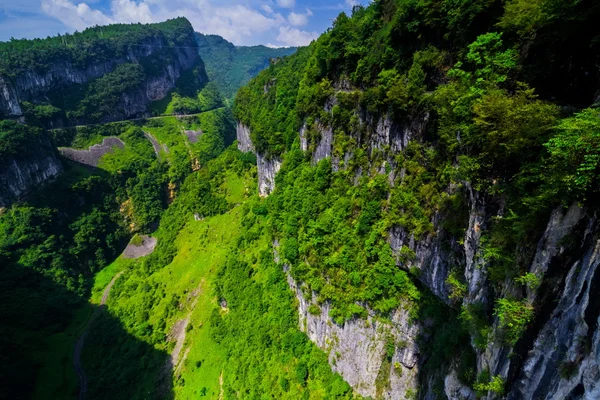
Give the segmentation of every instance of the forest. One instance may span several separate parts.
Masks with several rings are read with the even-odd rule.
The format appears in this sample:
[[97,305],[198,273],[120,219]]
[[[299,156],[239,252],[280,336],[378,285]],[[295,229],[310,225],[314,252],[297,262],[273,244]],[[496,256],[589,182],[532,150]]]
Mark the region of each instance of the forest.
[[[27,124],[0,120],[0,157],[9,159],[44,135],[60,150],[85,150],[110,137],[121,141],[90,167],[61,156],[62,175],[0,211],[0,358],[0,399],[69,399],[83,395],[89,399],[183,399],[203,397],[218,399],[413,399],[592,398],[600,386],[595,374],[599,334],[598,214],[600,159],[600,34],[596,28],[600,9],[592,0],[481,0],[462,2],[446,0],[377,0],[338,15],[330,28],[310,45],[296,49],[238,48],[213,35],[195,35],[202,59],[182,74],[166,97],[152,102],[148,118],[106,123],[124,93],[139,85],[169,53],[138,63],[124,63],[96,80],[50,93],[50,103],[21,102]],[[60,56],[85,66],[120,57],[132,46],[156,39],[172,45],[188,41],[192,25],[182,18],[155,25],[113,25],[42,40],[0,43],[0,74],[11,77],[28,68],[43,70]],[[138,258],[125,257],[126,248],[143,244],[149,237],[156,240],[154,250]],[[57,114],[90,124],[48,129]],[[81,364],[87,378],[84,393],[81,375],[72,365],[82,333]],[[252,152],[238,150],[248,131]],[[265,182],[272,188],[267,195],[258,189]]]

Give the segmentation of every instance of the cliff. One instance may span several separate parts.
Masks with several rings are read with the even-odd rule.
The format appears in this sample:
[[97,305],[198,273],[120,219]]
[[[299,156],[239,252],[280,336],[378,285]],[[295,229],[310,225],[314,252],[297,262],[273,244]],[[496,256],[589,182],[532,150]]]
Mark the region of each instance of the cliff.
[[26,146],[22,147],[17,153],[4,156],[0,158],[0,207],[6,207],[23,196],[33,188],[46,182],[54,178],[62,172],[62,166],[58,158],[53,145],[47,135],[43,134],[29,141]]
[[[496,198],[473,188],[467,182],[462,189],[452,186],[446,187],[447,194],[462,192],[467,206],[465,231],[461,237],[451,236],[443,222],[449,217],[439,210],[431,218],[431,234],[418,237],[399,224],[389,228],[387,240],[400,268],[409,271],[450,309],[463,310],[473,307],[492,311],[498,298],[524,298],[538,313],[519,339],[512,342],[505,340],[506,329],[497,313],[490,315],[490,324],[482,346],[480,332],[471,332],[471,343],[465,345],[475,352],[475,376],[499,377],[506,391],[503,395],[491,391],[482,397],[488,399],[503,398],[512,399],[596,398],[600,389],[600,331],[599,327],[600,303],[593,294],[600,283],[598,271],[600,244],[596,212],[576,204],[566,207],[554,207],[547,220],[525,272],[538,278],[541,284],[523,287],[510,278],[495,284],[490,277],[494,267],[482,238],[497,218],[502,218],[506,211]],[[431,322],[416,320],[408,316],[409,303],[397,309],[384,319],[368,308],[367,316],[355,318],[340,324],[331,318],[331,303],[317,303],[319,295],[292,278],[287,264],[283,264],[290,287],[298,301],[299,326],[311,340],[327,353],[332,369],[340,374],[360,395],[376,398],[400,398],[408,393],[420,393],[421,398],[438,399],[433,382],[443,380],[443,394],[449,399],[474,399],[483,395],[459,379],[456,361],[432,370],[427,368],[431,350]],[[354,173],[355,185],[365,175],[386,175],[391,186],[398,185],[406,172],[398,164],[397,155],[405,152],[410,141],[422,142],[426,134],[429,118],[428,114],[419,114],[410,120],[394,121],[385,115],[377,117],[360,108],[355,111],[361,122],[352,139],[368,149],[367,164]],[[336,140],[348,140],[333,134],[332,129],[316,121],[311,128],[304,123],[298,133],[299,146],[313,166],[330,157],[333,171],[350,171],[353,148],[336,154]],[[263,197],[275,191],[274,178],[282,164],[258,162],[259,192]],[[254,151],[249,128],[240,123],[238,127],[238,145],[241,150]],[[456,296],[452,282],[456,277],[465,284],[465,291]],[[414,255],[408,261],[401,255],[407,248]],[[275,242],[275,260],[280,263],[279,244]],[[392,353],[385,354],[390,337],[394,344]]]
[[[92,122],[103,122],[148,115],[150,102],[164,98],[176,85],[177,81],[187,72],[196,69],[193,79],[197,81],[188,83],[202,86],[207,80],[202,61],[199,57],[192,27],[186,19],[180,19],[152,25],[120,25],[90,29],[63,39],[65,44],[72,40],[75,45],[65,45],[54,38],[44,39],[51,51],[39,50],[40,43],[25,41],[17,48],[8,47],[9,57],[0,67],[0,114],[11,117],[24,115],[23,102],[30,102],[35,105],[50,104],[65,112],[72,123],[88,123],[91,111],[84,108],[86,102],[93,102],[96,109],[102,109],[102,102],[111,96],[110,110]],[[142,66],[140,80],[124,86],[125,90],[109,92],[100,79],[111,73],[115,74],[118,66],[125,64],[136,64]],[[36,60],[27,65],[18,59],[22,57]],[[117,87],[113,79],[110,84]]]

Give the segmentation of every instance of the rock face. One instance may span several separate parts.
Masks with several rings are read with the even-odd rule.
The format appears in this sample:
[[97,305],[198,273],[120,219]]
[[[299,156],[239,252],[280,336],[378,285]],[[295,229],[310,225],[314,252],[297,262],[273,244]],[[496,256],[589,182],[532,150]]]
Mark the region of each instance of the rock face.
[[278,171],[280,170],[282,161],[277,157],[270,157],[255,152],[255,149],[250,137],[250,129],[242,124],[238,122],[236,132],[239,150],[245,152],[251,151],[256,154],[257,159],[258,181],[258,192],[261,197],[265,197],[272,193],[275,188],[275,177]]
[[15,76],[10,78],[0,75],[0,115],[20,116],[24,113],[19,103],[24,101],[37,102],[46,101],[48,96],[52,93],[69,87],[76,84],[84,84],[92,81],[114,70],[118,65],[126,63],[141,63],[151,59],[153,63],[164,65],[151,73],[146,73],[147,77],[141,86],[131,93],[123,93],[119,106],[107,120],[102,122],[145,115],[148,111],[148,106],[151,101],[162,99],[175,87],[175,83],[182,73],[202,63],[195,47],[196,43],[192,33],[190,36],[190,47],[178,46],[168,55],[162,50],[169,45],[162,39],[157,38],[146,40],[138,46],[130,48],[125,56],[107,61],[90,65],[84,68],[78,67],[69,61],[59,60],[50,60],[47,68],[42,72],[31,69],[18,72]]
[[0,160],[0,207],[6,207],[24,195],[32,188],[51,180],[61,173],[63,168],[58,158],[50,140],[47,136],[43,135],[32,145],[27,147],[27,149],[16,155]]
[[[329,317],[329,304],[325,303],[320,307],[316,305],[316,295],[312,296],[313,300],[307,298],[290,275],[287,266],[284,266],[289,285],[298,300],[299,326],[313,342],[327,353],[332,370],[339,373],[361,396],[374,398],[395,399],[408,391],[418,392],[419,362],[419,348],[416,340],[421,331],[421,326],[411,320],[408,309],[401,308],[392,314],[391,323],[381,323],[371,311],[366,319],[356,319],[346,322],[342,325],[335,324]],[[387,346],[394,343],[393,355],[389,358]],[[317,313],[308,311],[311,306],[319,310]]]
[[250,129],[244,125],[238,122],[236,129],[236,133],[238,144],[238,149],[243,152],[250,152],[248,151],[255,152],[254,147],[250,137]]
[[[393,226],[388,233],[388,241],[401,267],[417,273],[418,279],[441,300],[456,310],[469,305],[477,305],[490,311],[491,324],[487,347],[476,348],[473,336],[471,346],[476,356],[476,375],[486,372],[493,376],[499,376],[507,385],[504,397],[489,392],[483,399],[600,399],[600,301],[597,294],[600,289],[600,228],[595,215],[586,215],[586,211],[575,204],[568,209],[558,208],[552,212],[527,269],[543,283],[540,287],[524,287],[509,279],[499,287],[493,287],[488,276],[488,264],[483,256],[482,236],[493,218],[504,216],[502,205],[478,192],[466,182],[462,188],[468,204],[468,226],[460,242],[445,232],[441,224],[442,216],[437,212],[432,216],[433,234],[417,239],[400,226]],[[442,377],[444,395],[449,399],[475,400],[477,396],[473,388],[461,382],[454,367],[447,366],[429,376],[419,375],[425,359],[419,356],[419,346],[416,339],[422,327],[408,321],[402,308],[396,311],[388,323],[378,322],[371,312],[366,319],[349,321],[342,326],[336,325],[328,316],[329,306],[325,304],[318,308],[288,275],[288,283],[298,299],[299,325],[312,341],[328,353],[332,369],[340,373],[358,394],[375,398],[403,398],[408,391],[418,391],[423,398],[441,398],[430,389],[432,380]],[[395,176],[394,156],[406,148],[411,140],[419,140],[423,137],[429,117],[425,114],[403,122],[392,121],[387,115],[376,117],[357,110],[363,128],[352,137],[355,143],[369,149],[369,173],[388,174],[390,183],[402,178],[402,170]],[[501,340],[502,330],[498,318],[491,314],[497,298],[523,298],[536,310],[536,318],[514,347]],[[333,169],[345,168],[352,155],[352,149],[347,149],[342,157],[333,154],[335,137],[330,129],[317,123],[312,128],[318,131],[318,141],[311,144],[309,128],[304,124],[299,133],[301,150],[311,152],[312,164],[331,156]],[[404,347],[396,349],[392,361],[402,364],[402,377],[395,376],[393,368],[389,374],[389,384],[383,389],[375,384],[383,366],[382,349],[385,344],[385,336],[382,332],[391,333]],[[447,282],[452,271],[465,283],[465,293],[461,301],[450,298],[450,286]],[[411,249],[415,256],[407,260],[401,257],[403,247]],[[368,171],[359,168],[357,176]],[[448,188],[449,194],[459,189]]]

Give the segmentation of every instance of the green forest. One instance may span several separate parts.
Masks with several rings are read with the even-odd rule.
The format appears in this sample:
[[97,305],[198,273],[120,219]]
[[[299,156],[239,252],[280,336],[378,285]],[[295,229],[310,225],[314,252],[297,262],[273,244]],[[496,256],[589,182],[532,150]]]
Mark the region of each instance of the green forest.
[[271,48],[264,46],[236,46],[219,36],[196,33],[196,39],[200,56],[204,60],[207,73],[211,81],[215,82],[226,99],[233,99],[237,90],[269,65],[272,60],[293,54],[297,49],[293,47],[285,48]]
[[[197,34],[184,17],[157,24],[112,25],[56,37],[0,43],[0,75],[12,78],[26,70],[47,71],[61,59],[85,67],[122,58],[131,48],[157,41],[168,46],[196,45],[200,56],[163,99],[152,101],[143,117],[123,121],[116,111],[124,98],[176,57],[167,49],[138,62],[123,62],[89,83],[60,88],[47,94],[47,101],[21,100],[24,120],[0,119],[0,165],[9,172],[11,163],[37,162],[19,156],[46,137],[52,143],[63,170],[57,178],[36,186],[0,212],[0,399],[392,399],[559,398],[590,398],[598,386],[590,375],[597,349],[600,275],[595,270],[600,229],[597,224],[600,166],[600,34],[596,28],[600,9],[592,0],[377,0],[338,15],[329,29],[308,46],[299,48],[237,47],[217,36]],[[101,147],[108,137],[116,143],[90,165],[68,156]],[[236,128],[248,128],[254,152],[241,153],[236,142]],[[553,357],[537,359],[545,374],[533,379],[526,369],[539,348]],[[371,358],[359,359],[350,373],[345,362],[369,342]],[[272,171],[274,189],[265,197],[258,189]],[[356,335],[351,351],[342,353],[343,335]],[[377,378],[361,384],[351,384],[366,370]],[[419,331],[401,339],[392,332]],[[576,274],[590,270],[584,284]]]

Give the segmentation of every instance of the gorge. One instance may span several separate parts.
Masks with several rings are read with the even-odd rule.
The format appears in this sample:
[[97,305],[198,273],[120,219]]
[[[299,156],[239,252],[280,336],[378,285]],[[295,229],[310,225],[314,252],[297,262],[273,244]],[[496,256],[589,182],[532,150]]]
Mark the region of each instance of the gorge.
[[[110,25],[50,39],[0,43],[0,87],[0,292],[2,296],[0,339],[0,398],[71,399],[185,399],[203,397],[218,399],[591,399],[600,398],[600,226],[597,221],[600,165],[600,51],[596,24],[600,11],[592,1],[446,1],[378,0],[339,15],[330,28],[309,45],[298,49],[238,48],[216,36],[198,34],[184,17],[157,24]],[[130,250],[151,242],[151,249],[133,257]]]

